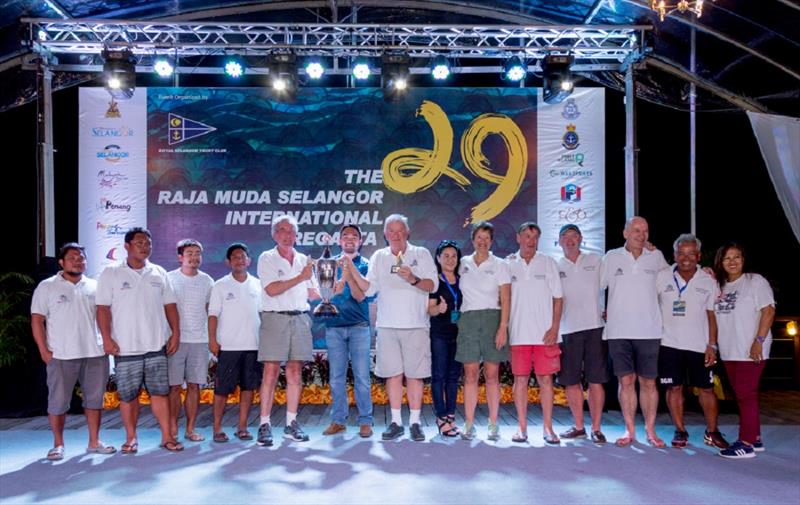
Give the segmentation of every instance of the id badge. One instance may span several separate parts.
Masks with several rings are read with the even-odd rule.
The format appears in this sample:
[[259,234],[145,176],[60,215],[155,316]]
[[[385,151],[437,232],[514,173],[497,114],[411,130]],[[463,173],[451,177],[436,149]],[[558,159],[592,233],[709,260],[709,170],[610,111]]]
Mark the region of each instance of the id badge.
[[401,266],[396,264],[391,266],[391,274],[396,274],[399,270]]
[[460,316],[460,311],[454,310],[452,311],[451,312],[451,323],[455,323],[459,320]]
[[686,302],[682,300],[675,300],[673,303],[673,310],[672,312],[674,316],[682,317],[686,315]]

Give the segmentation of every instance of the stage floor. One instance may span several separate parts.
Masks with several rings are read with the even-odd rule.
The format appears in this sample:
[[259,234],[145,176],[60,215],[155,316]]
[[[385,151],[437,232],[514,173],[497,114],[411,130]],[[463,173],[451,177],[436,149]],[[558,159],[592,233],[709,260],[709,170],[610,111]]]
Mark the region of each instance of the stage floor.
[[[389,415],[388,407],[376,406],[375,436],[366,440],[358,438],[353,407],[347,434],[331,437],[320,435],[328,423],[328,406],[302,405],[298,418],[312,439],[307,443],[293,443],[276,437],[276,445],[268,449],[232,438],[237,406],[229,406],[223,423],[232,441],[223,445],[211,442],[211,408],[203,404],[198,428],[208,439],[201,443],[186,442],[186,451],[175,454],[157,448],[160,437],[149,408],[143,408],[139,434],[140,452],[136,455],[90,456],[84,453],[87,434],[82,416],[67,417],[65,460],[53,464],[43,458],[53,441],[45,417],[0,420],[0,503],[314,503],[413,503],[417,504],[524,503],[614,504],[677,503],[729,504],[800,503],[800,392],[775,391],[762,393],[762,429],[767,451],[750,460],[724,460],[701,442],[704,425],[701,413],[686,413],[691,445],[686,449],[655,449],[640,443],[627,448],[596,446],[587,440],[562,443],[560,447],[545,447],[541,437],[541,408],[529,407],[529,445],[514,444],[509,440],[516,430],[516,415],[512,404],[501,406],[501,442],[486,442],[486,405],[479,406],[479,438],[472,442],[438,438],[429,405],[422,411],[427,439],[424,443],[411,442],[407,437],[395,442],[382,442],[379,435]],[[125,439],[117,410],[104,413],[102,440],[118,447]],[[619,411],[604,413],[604,431],[611,442],[624,431]],[[738,416],[724,412],[720,417],[721,429],[731,441],[736,438]],[[658,414],[658,434],[668,442],[673,431],[668,414]],[[571,424],[568,409],[555,407],[555,429],[560,432]],[[272,414],[275,428],[282,428],[285,408],[276,406]],[[257,408],[251,414],[251,432],[256,435]],[[638,437],[644,441],[644,431],[638,418]]]

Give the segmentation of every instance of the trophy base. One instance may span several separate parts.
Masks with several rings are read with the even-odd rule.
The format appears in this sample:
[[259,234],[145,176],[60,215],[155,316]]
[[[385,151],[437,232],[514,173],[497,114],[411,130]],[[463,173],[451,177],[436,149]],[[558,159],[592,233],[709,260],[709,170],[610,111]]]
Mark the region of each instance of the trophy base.
[[338,310],[332,303],[321,303],[314,309],[313,314],[314,317],[323,318],[331,318],[336,317],[340,314]]

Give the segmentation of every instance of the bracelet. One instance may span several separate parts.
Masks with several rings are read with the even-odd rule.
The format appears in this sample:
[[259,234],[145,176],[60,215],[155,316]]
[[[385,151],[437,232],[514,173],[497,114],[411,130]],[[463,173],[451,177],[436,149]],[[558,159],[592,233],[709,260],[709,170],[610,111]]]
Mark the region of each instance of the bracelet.
[[712,348],[716,353],[718,350],[718,345],[716,344],[709,344],[711,343],[707,344],[708,345],[706,346]]
[[416,286],[421,280],[419,277],[415,276],[415,280],[411,283],[412,286]]
[[758,337],[757,335],[755,339],[760,343],[763,344],[766,340],[766,336],[763,336],[759,335]]

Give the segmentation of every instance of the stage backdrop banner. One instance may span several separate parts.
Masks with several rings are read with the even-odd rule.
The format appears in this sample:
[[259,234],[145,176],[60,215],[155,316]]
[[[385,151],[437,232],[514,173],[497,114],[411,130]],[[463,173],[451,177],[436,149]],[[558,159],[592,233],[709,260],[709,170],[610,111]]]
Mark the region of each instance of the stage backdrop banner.
[[245,241],[250,247],[254,261],[262,251],[274,246],[269,230],[274,218],[287,212],[297,217],[300,227],[298,249],[318,258],[326,234],[336,235],[343,222],[357,222],[364,231],[364,255],[384,246],[382,230],[385,217],[398,212],[409,217],[412,242],[433,250],[441,239],[457,240],[469,254],[469,224],[488,219],[496,225],[494,252],[502,257],[517,249],[515,230],[522,221],[537,221],[544,231],[539,250],[558,254],[557,229],[568,222],[582,227],[586,249],[601,252],[605,246],[604,211],[604,90],[600,88],[577,89],[564,103],[546,106],[536,88],[414,88],[397,101],[385,101],[379,88],[301,88],[293,103],[277,101],[266,88],[138,88],[132,100],[112,102],[103,88],[81,89],[81,219],[80,238],[89,248],[89,272],[94,275],[111,262],[124,257],[122,234],[131,225],[148,225],[155,239],[152,260],[170,270],[177,267],[175,243],[182,238],[195,238],[205,245],[203,269],[216,278],[225,274],[224,253],[230,242]]

